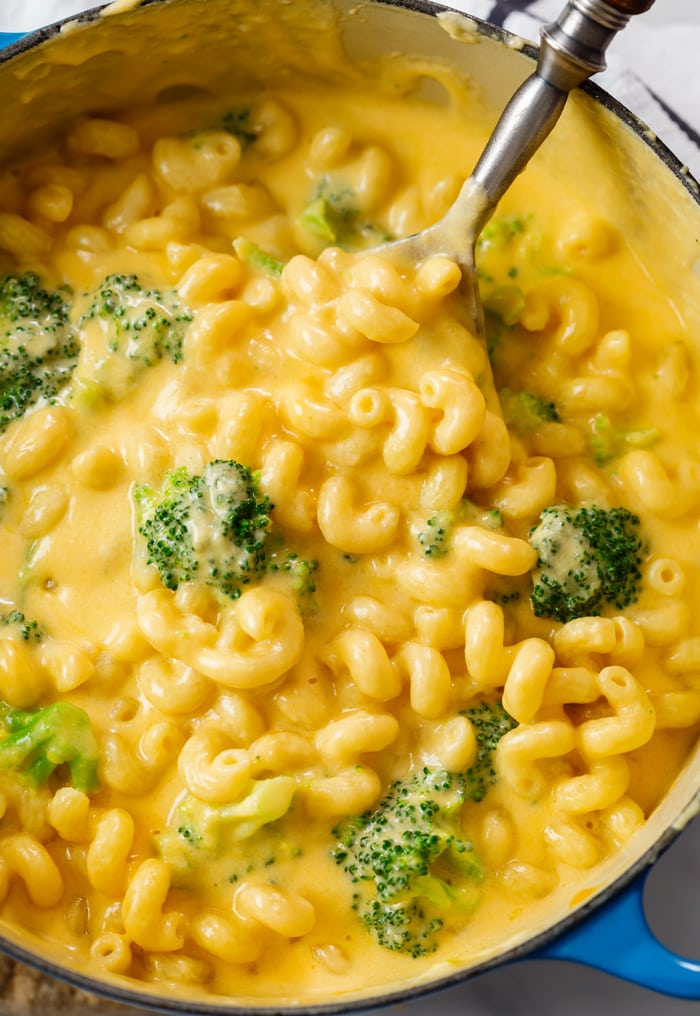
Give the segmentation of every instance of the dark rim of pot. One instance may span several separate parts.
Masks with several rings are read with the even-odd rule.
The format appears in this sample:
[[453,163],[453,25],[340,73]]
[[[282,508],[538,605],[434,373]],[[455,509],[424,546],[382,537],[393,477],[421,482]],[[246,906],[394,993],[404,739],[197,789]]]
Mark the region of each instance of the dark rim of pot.
[[[149,994],[145,989],[101,980],[46,959],[36,953],[0,936],[0,951],[50,977],[109,1000],[166,1014],[193,1016],[274,1016],[294,1011],[312,1016],[341,1016],[413,1001],[461,984],[493,968],[524,959],[565,933],[613,898],[659,858],[684,828],[683,815],[700,795],[699,789],[679,811],[678,816],[666,826],[654,843],[606,888],[552,926],[502,953],[474,965],[431,980],[394,989],[377,989],[367,996],[311,1005],[258,1004],[240,1005],[221,996],[218,1002],[196,1001]],[[590,81],[581,87],[596,103],[609,111],[654,153],[700,206],[700,186],[688,169],[642,120],[601,87]],[[359,0],[358,7],[366,3],[375,3],[434,17],[446,11],[463,16],[474,23],[480,35],[517,50],[533,61],[537,58],[537,47],[521,40],[509,31],[488,23],[473,15],[425,0]],[[27,34],[0,52],[0,64],[53,38],[68,22],[86,24],[99,20],[108,3]],[[178,0],[141,0],[141,7]]]

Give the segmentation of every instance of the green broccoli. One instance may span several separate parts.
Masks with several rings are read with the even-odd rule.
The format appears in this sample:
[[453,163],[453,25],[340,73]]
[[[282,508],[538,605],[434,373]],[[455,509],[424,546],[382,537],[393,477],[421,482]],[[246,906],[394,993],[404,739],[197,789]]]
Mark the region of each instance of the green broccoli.
[[317,605],[315,598],[316,588],[316,576],[319,565],[318,561],[302,558],[297,552],[283,549],[270,555],[269,571],[289,578],[292,591],[301,607],[313,610]]
[[6,613],[0,615],[0,625],[6,627],[10,628],[17,632],[23,641],[32,642],[40,642],[43,637],[43,633],[37,621],[27,619],[23,613],[16,608]]
[[424,527],[418,533],[418,541],[423,549],[424,556],[434,558],[446,556],[449,548],[449,538],[453,523],[452,512],[441,512],[427,519]]
[[36,786],[45,784],[58,766],[67,765],[73,787],[90,794],[100,788],[97,773],[98,749],[87,712],[70,703],[61,701],[34,711],[14,710],[4,702],[0,702],[0,723],[8,734],[0,743],[0,769],[21,772]]
[[240,261],[244,262],[268,275],[279,278],[285,266],[285,262],[277,258],[265,251],[257,244],[245,237],[237,237],[233,244],[235,252]]
[[480,802],[496,779],[493,758],[498,739],[515,724],[499,702],[484,702],[466,713],[474,723],[478,745],[476,761],[468,771],[457,774],[426,767],[407,779],[394,781],[375,810],[343,821],[332,831],[337,841],[332,855],[357,887],[352,903],[364,924],[381,946],[417,957],[435,951],[445,919],[468,916],[478,903],[484,870],[472,844],[462,836],[461,813],[466,801]]
[[144,368],[152,366],[167,356],[175,363],[181,362],[183,340],[192,315],[188,309],[181,306],[174,292],[166,293],[146,288],[135,274],[106,276],[100,287],[92,294],[91,303],[79,320],[82,329],[94,321],[101,325],[99,332],[85,333],[84,352],[79,373],[82,384],[91,382],[112,393],[120,394],[133,383]]
[[560,418],[554,403],[527,391],[514,391],[506,387],[499,392],[501,405],[505,422],[510,427],[521,437],[525,437],[535,432],[546,422],[558,422]]
[[144,539],[148,564],[157,567],[164,587],[174,590],[183,582],[198,581],[233,599],[241,595],[242,587],[264,573],[267,562],[267,543],[271,525],[270,513],[273,507],[268,498],[260,494],[257,476],[248,467],[231,460],[215,460],[207,465],[202,476],[191,476],[183,466],[167,474],[162,489],[158,492],[145,485],[137,486],[134,493],[138,516],[138,531]]
[[485,700],[464,712],[474,727],[477,747],[476,757],[472,765],[463,776],[467,799],[477,803],[482,801],[497,778],[494,762],[495,751],[502,736],[516,726],[516,722],[505,709],[500,700]]
[[532,216],[495,216],[483,229],[478,240],[477,250],[481,255],[493,249],[501,250],[511,245],[516,239],[520,239],[526,231]]
[[81,318],[81,324],[95,317],[108,322],[110,327],[110,348],[112,352],[120,352],[129,359],[142,362],[148,366],[168,355],[176,364],[182,357],[182,342],[186,326],[192,319],[191,313],[179,306],[175,294],[164,294],[155,289],[146,289],[136,275],[108,275],[93,296],[91,305]]
[[496,581],[494,585],[484,590],[484,598],[505,607],[511,604],[515,603],[521,599],[521,592],[525,597],[524,591],[520,587],[522,584],[518,578],[504,577]]
[[377,224],[365,220],[356,206],[353,192],[351,188],[328,177],[324,177],[320,182],[312,201],[300,212],[299,223],[306,231],[326,245],[336,245],[350,249],[388,241],[393,239]]
[[500,510],[482,508],[467,499],[463,499],[454,510],[440,511],[426,520],[417,531],[416,536],[425,556],[434,559],[446,556],[449,552],[453,529],[459,525],[476,525],[489,529],[500,529],[503,524],[503,517]]
[[632,449],[650,447],[659,439],[660,433],[657,428],[645,427],[627,429],[616,427],[607,414],[597,413],[590,422],[591,438],[591,448],[596,464],[602,466],[617,457]]
[[[508,216],[495,216],[483,229],[478,239],[475,253],[478,276],[487,289],[490,284],[494,284],[496,276],[501,274],[497,269],[504,252],[510,252],[515,260],[506,274],[511,278],[515,278],[518,273],[515,261],[520,255],[520,248],[529,231],[532,217]],[[515,287],[501,287],[502,289],[515,291]],[[490,262],[496,257],[496,267]],[[519,298],[522,302],[522,293]]]
[[250,108],[244,107],[228,111],[222,118],[221,123],[226,131],[238,139],[243,151],[257,140],[258,134],[251,121],[252,112]]
[[640,568],[646,549],[639,531],[640,520],[627,509],[621,507],[608,509],[595,506],[576,508],[558,504],[544,509],[540,516],[539,524],[530,531],[528,540],[539,556],[533,574],[532,605],[536,616],[551,618],[564,623],[575,618],[600,615],[607,606],[620,610],[637,600],[641,576]]
[[375,811],[346,820],[333,831],[338,840],[332,856],[358,887],[353,899],[355,908],[366,927],[383,947],[419,956],[435,951],[445,914],[454,911],[469,913],[477,903],[483,870],[471,843],[461,837],[459,817],[465,798],[464,780],[460,776],[426,767],[410,779],[394,781]]
[[521,287],[511,284],[497,286],[486,293],[483,300],[486,319],[490,324],[494,332],[502,337],[518,323],[525,306],[525,297]]
[[45,288],[36,272],[28,272],[22,275],[10,274],[0,280],[0,433],[36,405],[53,403],[70,381],[78,359],[79,349],[74,328],[70,321],[70,291],[64,288],[59,291]]
[[240,800],[219,805],[208,804],[187,793],[183,796],[174,812],[168,828],[157,837],[157,847],[162,857],[177,871],[184,873],[207,865],[208,857],[233,854],[241,842],[250,840],[265,827],[279,820],[288,812],[298,785],[293,777],[280,775],[265,779],[251,780],[247,792]]

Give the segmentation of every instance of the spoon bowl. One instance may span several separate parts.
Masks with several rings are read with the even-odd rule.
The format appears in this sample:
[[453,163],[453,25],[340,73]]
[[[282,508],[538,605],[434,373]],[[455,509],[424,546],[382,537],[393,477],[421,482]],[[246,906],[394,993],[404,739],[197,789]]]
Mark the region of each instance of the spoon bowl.
[[504,194],[548,136],[564,109],[569,92],[593,75],[605,69],[605,51],[612,40],[628,23],[632,15],[644,12],[653,5],[654,0],[570,0],[556,21],[543,27],[537,67],[510,99],[471,175],[464,183],[456,200],[442,219],[421,232],[381,246],[381,253],[404,264],[418,264],[433,255],[445,255],[455,261],[462,271],[461,292],[467,324],[475,335],[483,335],[484,324],[475,259],[476,240]]

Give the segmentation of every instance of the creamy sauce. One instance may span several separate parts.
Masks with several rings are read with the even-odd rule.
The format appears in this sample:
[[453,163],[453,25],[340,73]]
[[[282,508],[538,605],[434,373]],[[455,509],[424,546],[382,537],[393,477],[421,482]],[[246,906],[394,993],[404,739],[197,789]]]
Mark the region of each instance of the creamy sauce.
[[[18,766],[0,775],[3,923],[37,937],[49,954],[91,975],[184,997],[312,1005],[420,981],[490,958],[599,890],[606,865],[633,852],[696,742],[700,714],[699,577],[698,353],[690,336],[696,280],[667,281],[668,259],[653,260],[633,210],[620,203],[595,138],[581,160],[586,192],[556,172],[557,151],[538,157],[514,186],[479,242],[478,262],[488,323],[488,349],[464,327],[455,262],[438,254],[401,268],[366,249],[427,227],[447,212],[480,151],[492,118],[467,85],[441,68],[434,72],[449,97],[438,105],[402,89],[378,87],[349,71],[322,90],[299,83],[181,95],[76,122],[0,175],[0,274],[37,271],[46,286],[66,288],[80,353],[72,381],[51,405],[35,404],[0,437],[0,464],[7,493],[0,530],[1,611],[37,621],[40,641],[8,622],[0,631],[0,698],[14,710],[35,710],[60,700],[86,711],[96,742],[99,789],[76,787],[64,765],[36,788]],[[377,806],[390,784],[430,768],[463,773],[475,765],[475,729],[467,711],[502,697],[518,724],[500,739],[486,795],[463,806],[457,828],[479,857],[481,876],[448,884],[473,894],[472,905],[445,908],[435,950],[417,958],[379,945],[353,908],[354,884],[334,857],[337,823]],[[273,564],[230,599],[197,580],[169,590],[146,555],[137,488],[157,491],[172,469],[200,477],[213,460],[235,460],[253,469],[272,504]],[[528,596],[537,555],[526,539],[544,507],[561,503],[627,507],[639,516],[645,540],[639,597],[623,609],[567,624],[535,616]],[[147,321],[127,338],[99,294],[106,278],[132,273],[150,296],[127,296],[127,320]],[[154,307],[183,353],[134,358]],[[533,426],[503,411],[512,392],[531,392],[557,410]],[[80,29],[55,54],[56,66],[78,68],[91,53],[90,31]],[[291,562],[315,561],[311,591],[298,591]],[[34,56],[18,74],[31,94],[37,69]],[[331,66],[339,48],[331,35],[318,66]],[[190,528],[199,547],[209,545],[199,514]],[[143,45],[123,28],[120,46]]]

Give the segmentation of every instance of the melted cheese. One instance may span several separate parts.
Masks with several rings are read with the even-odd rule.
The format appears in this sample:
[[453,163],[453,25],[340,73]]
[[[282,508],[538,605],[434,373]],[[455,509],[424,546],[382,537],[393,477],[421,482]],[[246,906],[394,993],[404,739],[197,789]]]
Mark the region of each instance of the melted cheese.
[[[39,404],[7,427],[0,444],[7,496],[0,531],[0,598],[47,633],[27,647],[10,624],[0,640],[0,698],[22,710],[66,700],[88,712],[98,747],[100,788],[86,803],[61,768],[37,791],[17,772],[1,776],[7,807],[0,828],[0,853],[7,879],[2,921],[35,935],[52,955],[97,976],[195,997],[314,1004],[422,981],[489,958],[598,889],[603,864],[632,846],[691,752],[700,718],[699,653],[693,622],[698,603],[698,366],[682,296],[694,283],[666,284],[668,263],[652,261],[627,206],[615,216],[617,193],[595,143],[587,148],[585,193],[556,172],[557,149],[535,161],[507,196],[478,248],[491,354],[463,326],[453,264],[444,258],[409,267],[344,251],[423,229],[445,213],[483,144],[489,119],[463,82],[439,69],[442,102],[347,79],[321,90],[301,84],[161,101],[77,125],[3,173],[0,188],[3,271],[38,271],[46,285],[67,287],[81,351],[73,382],[51,407]],[[447,910],[436,951],[417,959],[377,944],[352,907],[355,887],[333,856],[335,824],[376,804],[392,782],[429,768],[466,771],[474,762],[474,730],[463,714],[477,703],[504,696],[520,721],[495,754],[495,781],[482,801],[464,804],[460,828],[484,865],[475,909]],[[214,459],[237,459],[255,471],[271,500],[278,561],[318,561],[311,598],[298,597],[285,565],[242,587],[240,599],[221,598],[197,581],[166,591],[144,552],[134,485],[158,489],[170,469],[200,475]],[[627,507],[639,515],[647,546],[639,598],[622,611],[566,625],[533,615],[528,574],[536,558],[526,539],[544,506],[561,503]],[[85,316],[105,277],[129,273],[183,311],[183,354],[143,366],[120,351],[115,319]],[[556,418],[534,426],[504,425],[496,391],[531,392],[556,406]],[[236,791],[202,790],[215,758],[248,774]],[[252,789],[272,796],[243,820],[236,810]],[[71,34],[75,66],[89,55],[89,32]],[[33,680],[23,684],[20,662],[29,652]],[[45,888],[58,877],[58,900]]]

